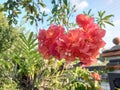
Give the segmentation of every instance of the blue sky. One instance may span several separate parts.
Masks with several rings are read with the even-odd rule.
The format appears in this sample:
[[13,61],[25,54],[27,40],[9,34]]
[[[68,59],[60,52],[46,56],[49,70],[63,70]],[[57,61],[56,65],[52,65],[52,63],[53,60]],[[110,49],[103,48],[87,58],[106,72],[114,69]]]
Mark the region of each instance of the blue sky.
[[[106,34],[104,38],[104,39],[106,42],[105,50],[106,49],[111,48],[114,44],[112,42],[113,38],[118,37],[120,37],[120,0],[70,0],[71,4],[72,5],[76,5],[77,12],[74,15],[72,19],[72,20],[76,21],[74,20],[76,16],[76,15],[83,12],[84,11],[89,11],[87,10],[92,9],[92,13],[95,14],[96,17],[97,12],[101,10],[104,11],[104,10],[106,11],[106,15],[108,14],[112,14],[115,16],[112,19],[114,24],[116,25],[114,27],[107,25],[106,26],[105,31],[106,29]],[[46,1],[45,2],[47,6],[46,8],[42,8],[42,10],[48,12],[46,13],[50,14],[50,9],[51,11],[52,5],[50,4],[51,2],[51,0],[44,0],[42,1]],[[29,24],[25,24],[25,27],[33,31],[35,31],[35,27],[33,26],[32,28]],[[41,24],[39,28],[44,28],[44,27],[46,28],[47,27],[45,23],[42,26]],[[7,0],[0,0],[0,3],[2,3],[6,1]],[[21,19],[20,21],[22,21]],[[28,28],[29,27],[31,28]]]

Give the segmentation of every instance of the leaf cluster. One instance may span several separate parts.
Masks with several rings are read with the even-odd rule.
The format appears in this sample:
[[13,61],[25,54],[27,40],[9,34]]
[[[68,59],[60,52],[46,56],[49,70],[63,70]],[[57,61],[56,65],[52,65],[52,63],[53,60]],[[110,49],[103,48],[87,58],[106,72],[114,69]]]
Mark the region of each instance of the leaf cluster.
[[92,17],[95,17],[95,20],[98,25],[102,28],[106,28],[106,24],[113,26],[114,26],[114,23],[112,21],[112,17],[114,17],[114,15],[112,14],[106,15],[106,11],[98,11],[98,16],[96,18],[92,12],[92,9],[91,9],[87,12],[83,11],[83,13]]
[[7,22],[7,21],[4,15],[2,14],[4,13],[0,13],[0,53],[4,52],[5,51],[10,48],[15,41],[15,40],[17,37],[16,33],[17,35],[17,31],[13,31],[16,29],[14,28],[13,27],[8,25]]
[[46,6],[43,2],[42,0],[8,0],[4,3],[3,4],[3,5],[0,9],[0,10],[8,13],[6,13],[7,15],[9,24],[10,26],[13,22],[13,24],[17,24],[18,20],[17,19],[21,14],[25,15],[22,17],[24,17],[26,21],[27,21],[31,20],[30,21],[31,26],[33,23],[37,23],[37,22],[42,20],[43,22],[43,16],[45,16],[45,12],[41,12],[41,7],[45,7]]
[[68,27],[69,29],[75,26],[75,24],[74,23],[70,23],[70,19],[74,12],[75,13],[76,12],[75,5],[73,6],[72,7],[70,1],[66,0],[52,0],[52,2],[51,2],[53,6],[51,13],[52,13],[52,16],[49,16],[48,20],[46,21],[50,21],[50,24],[54,22],[55,24],[59,24],[60,25],[65,26],[65,27],[68,31]]

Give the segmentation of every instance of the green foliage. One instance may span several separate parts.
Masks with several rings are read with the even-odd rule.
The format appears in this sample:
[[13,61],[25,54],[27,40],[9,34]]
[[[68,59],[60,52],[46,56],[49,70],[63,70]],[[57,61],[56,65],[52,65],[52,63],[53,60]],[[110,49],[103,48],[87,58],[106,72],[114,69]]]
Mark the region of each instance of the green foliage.
[[83,13],[86,15],[88,15],[92,17],[95,15],[92,13],[92,9],[88,9],[90,10],[87,12],[83,11]]
[[[28,1],[24,0],[6,0],[8,1],[4,3],[2,9],[1,7],[1,11],[3,11],[8,13],[7,15],[9,24],[11,25],[12,23],[17,24],[18,20],[17,19],[22,12],[24,12],[24,14],[23,18],[27,21],[29,21],[31,25],[33,24],[38,25],[39,20],[40,21],[43,22],[44,20],[43,18],[48,15],[46,13],[41,11],[41,7],[46,7],[46,6],[42,0],[26,0]],[[51,9],[52,16],[49,16],[47,20],[48,22],[49,20],[50,24],[54,22],[56,24],[62,25],[66,27],[67,31],[69,29],[67,28],[72,28],[76,26],[76,24],[72,22],[70,22],[70,17],[76,12],[75,5],[71,7],[70,2],[71,1],[65,0],[52,0],[51,3],[53,6],[52,11]],[[108,24],[114,26],[114,24],[110,20],[113,16],[112,14],[108,15],[105,16],[105,11],[98,11],[98,15],[96,19],[95,17],[96,22],[101,26],[99,27],[105,28],[107,23]],[[93,16],[93,14],[91,14],[92,9],[91,9],[86,13],[84,10],[83,13],[88,15]]]
[[23,14],[26,21],[30,20],[30,24],[32,25],[34,23],[38,23],[39,20],[42,20],[43,22],[43,16],[46,14],[42,14],[45,12],[41,12],[41,7],[45,7],[46,6],[43,2],[42,0],[7,0],[3,5],[2,9],[1,7],[0,10],[6,12],[7,12],[7,16],[8,20],[10,26],[12,23],[17,24],[18,20],[16,19],[20,16],[19,15]]
[[50,20],[50,24],[54,22],[56,24],[58,24],[66,27],[67,30],[75,26],[75,24],[74,23],[70,23],[70,18],[73,14],[74,13],[76,12],[75,7],[76,6],[71,7],[70,2],[71,1],[65,0],[57,0],[59,1],[55,0],[52,0],[53,7],[51,13],[52,11],[52,17],[51,15],[48,19],[49,22]]
[[13,57],[13,61],[15,65],[15,74],[14,72],[15,76],[14,74],[15,78],[15,81],[18,81],[20,88],[26,89],[26,88],[30,89],[29,88],[33,89],[37,87],[35,85],[36,81],[36,77],[37,79],[36,75],[39,73],[39,69],[41,65],[41,61],[42,62],[40,54],[38,53],[36,49],[37,43],[35,35],[34,35],[32,31],[27,38],[23,33],[21,35],[20,33],[20,38],[18,43],[16,45],[15,51]]
[[45,89],[46,88],[50,90],[98,90],[100,87],[98,83],[94,83],[96,82],[93,80],[94,79],[90,77],[90,72],[88,70],[84,69],[83,69],[80,67],[75,68],[71,69],[66,69],[68,68],[61,70],[59,70],[59,65],[57,64],[61,62],[59,60],[55,65],[54,63],[54,67],[49,65],[53,65],[49,63],[55,62],[56,61],[52,61],[52,60],[48,62],[49,66],[49,67],[45,69],[47,73],[42,75],[44,76],[40,79],[42,79],[41,82],[43,79],[43,87],[42,85],[40,90],[43,88]]
[[0,72],[1,70],[0,75],[0,90],[9,90],[7,89],[12,90],[16,90],[17,88],[17,84],[16,82],[12,80],[13,74],[14,65],[12,61],[12,57],[10,56],[13,54],[12,50],[13,52],[14,45],[17,39],[18,31],[17,32],[16,28],[14,28],[11,26],[9,26],[5,17],[1,11],[0,14]]
[[12,77],[13,73],[12,75],[13,69],[14,68],[13,65],[12,61],[8,61],[3,59],[0,59],[0,72],[1,70],[0,75],[0,90],[9,90],[7,89],[12,90],[17,90],[17,83],[14,81],[12,79],[13,75]]
[[4,13],[0,13],[0,53],[4,52],[5,51],[11,47],[15,40],[17,36],[16,33],[17,35],[17,31],[13,31],[16,29],[10,26],[8,26],[6,19],[3,14]]
[[115,15],[109,14],[111,15],[106,15],[105,17],[105,13],[107,12],[103,11],[99,11],[98,14],[98,18],[96,18],[97,23],[101,26],[99,27],[104,27],[105,28],[106,27],[105,24],[110,24],[108,25],[114,26],[114,25],[110,19]]
[[40,54],[38,53],[36,49],[37,43],[35,35],[31,32],[29,36],[27,37],[23,34],[19,34],[19,38],[17,39],[18,41],[12,46],[15,47],[11,49],[4,53],[2,53],[2,55],[0,59],[0,69],[2,72],[0,74],[0,89],[5,90],[9,89],[10,87],[11,89],[12,90],[17,90],[24,89],[28,88],[29,90],[35,88],[36,88],[36,78],[38,78],[38,76],[35,76],[39,74],[39,69],[41,66],[41,62],[42,62]]
[[95,17],[95,20],[97,23],[101,28],[105,28],[106,26],[106,24],[113,26],[114,26],[113,22],[111,20],[112,16],[113,17],[115,16],[113,14],[107,15],[104,14],[107,12],[103,11],[98,11],[98,16],[96,18],[92,12],[92,9],[91,9],[87,12],[83,11],[83,13],[92,17]]

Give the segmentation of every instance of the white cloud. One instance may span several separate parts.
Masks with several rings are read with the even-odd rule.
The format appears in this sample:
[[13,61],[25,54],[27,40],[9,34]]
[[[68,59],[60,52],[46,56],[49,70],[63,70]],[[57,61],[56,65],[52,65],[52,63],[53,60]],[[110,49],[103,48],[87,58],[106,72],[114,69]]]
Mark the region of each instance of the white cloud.
[[50,11],[50,9],[41,7],[41,11],[44,12],[49,13]]
[[77,0],[72,0],[71,3],[73,5],[75,5],[77,10],[82,10],[87,7],[88,7],[88,2],[85,0],[81,1]]

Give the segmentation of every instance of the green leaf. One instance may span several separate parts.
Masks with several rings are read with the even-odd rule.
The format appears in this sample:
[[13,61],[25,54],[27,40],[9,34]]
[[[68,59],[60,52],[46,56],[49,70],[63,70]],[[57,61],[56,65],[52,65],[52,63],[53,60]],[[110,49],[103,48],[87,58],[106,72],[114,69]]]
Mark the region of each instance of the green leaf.
[[13,21],[11,20],[7,23],[10,25],[12,25]]
[[31,39],[30,45],[32,45],[36,42],[37,38],[36,38],[32,40]]
[[42,7],[46,7],[46,5],[44,3],[40,2],[39,3]]
[[98,16],[102,16],[100,14],[100,11],[98,11]]
[[39,43],[36,43],[30,46],[30,50],[34,49],[38,44]]
[[67,15],[70,14],[70,1],[67,6]]
[[110,14],[112,15],[108,15],[103,18],[103,20],[108,20],[115,15]]
[[34,20],[34,16],[30,16],[30,19],[33,20]]
[[28,40],[28,42],[29,44],[32,40],[33,36],[33,32],[32,31],[29,35]]
[[55,4],[56,3],[55,0],[51,0],[53,1],[50,3]]
[[105,11],[102,12],[101,10],[101,16],[102,18],[105,13]]
[[102,28],[103,26],[105,28],[106,27],[104,23],[100,23],[100,27]]
[[24,34],[22,33],[21,32],[20,38],[21,38],[23,43],[24,43],[27,47],[28,43]]
[[67,0],[63,0],[64,3],[67,7]]
[[113,26],[115,25],[111,22],[106,21],[104,22],[110,25]]
[[15,24],[17,24],[17,21],[14,17],[13,22]]
[[105,11],[98,11],[98,14],[101,19],[105,13]]
[[88,14],[89,16],[92,10],[91,9],[88,11]]
[[92,8],[91,10],[90,8],[88,12],[83,11],[83,14],[89,15],[91,17],[95,15],[90,12],[92,12]]
[[30,21],[30,24],[33,25],[34,21],[32,21],[34,20]]
[[54,12],[57,12],[58,5],[55,5],[52,10],[52,14],[54,14]]

